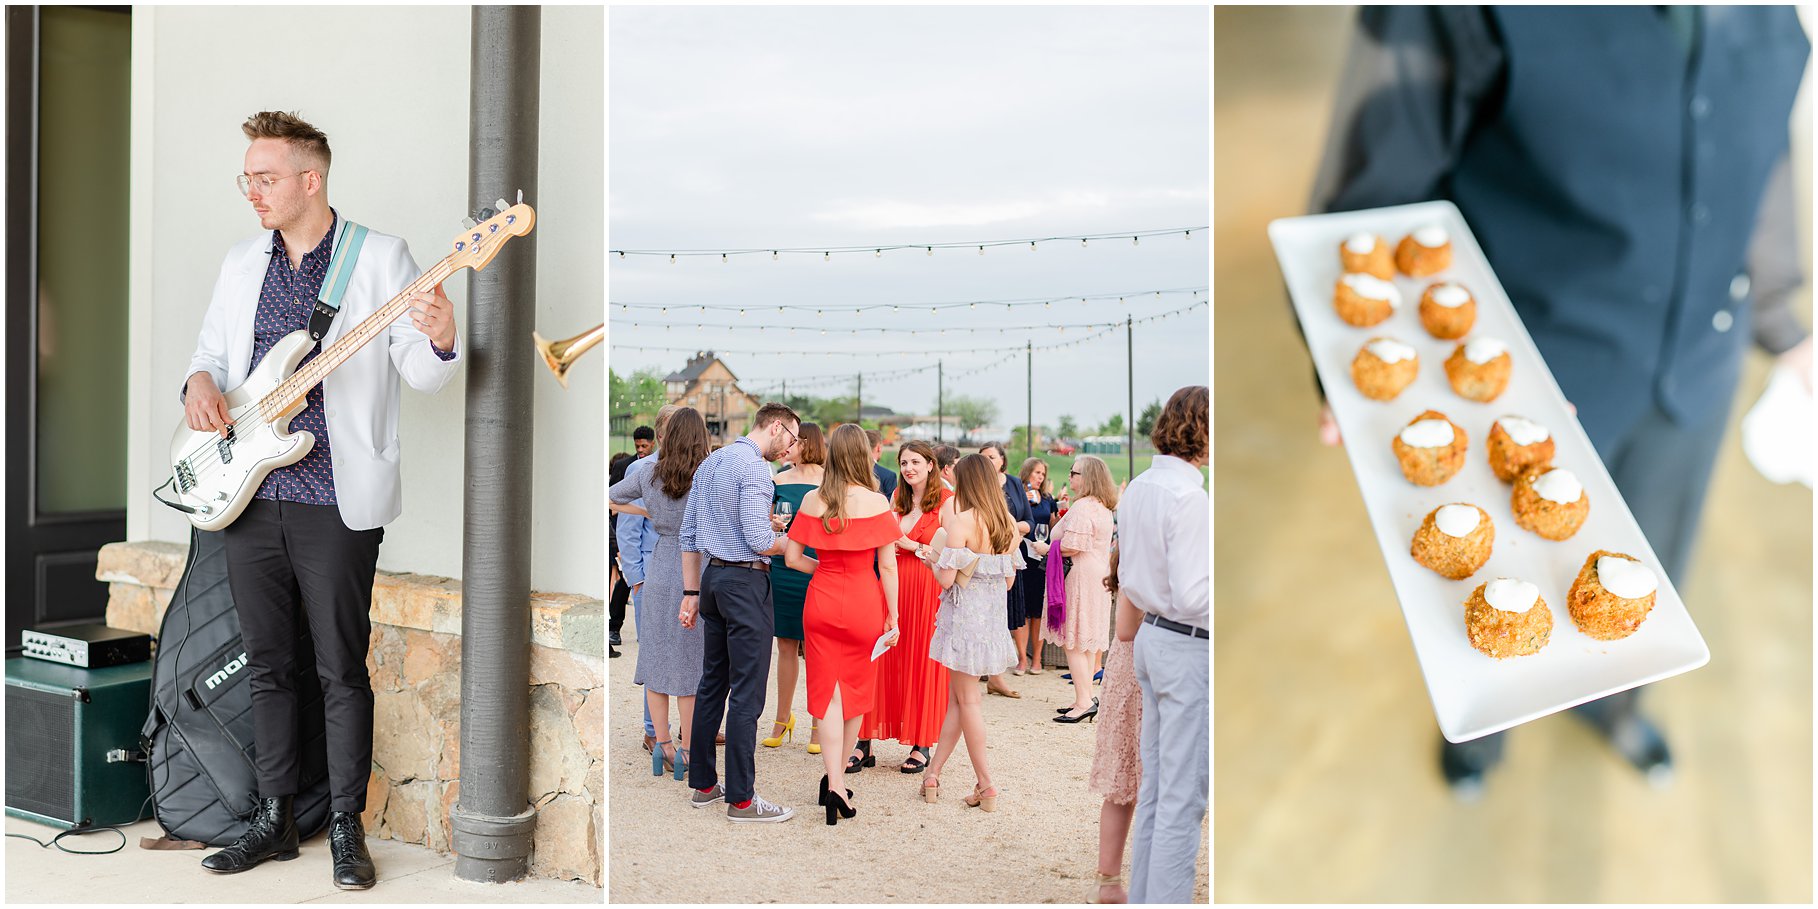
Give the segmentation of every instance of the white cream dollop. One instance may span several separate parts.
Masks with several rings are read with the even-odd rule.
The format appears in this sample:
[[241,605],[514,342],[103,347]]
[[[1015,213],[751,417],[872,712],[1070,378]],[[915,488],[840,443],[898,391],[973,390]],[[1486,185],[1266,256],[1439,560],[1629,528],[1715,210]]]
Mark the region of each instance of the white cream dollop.
[[1582,484],[1571,471],[1564,469],[1553,469],[1536,478],[1533,483],[1534,490],[1540,497],[1561,504],[1571,504],[1577,502],[1583,494]]
[[1416,351],[1410,346],[1391,338],[1375,338],[1368,342],[1365,346],[1372,354],[1385,363],[1391,364],[1416,358]]
[[1499,418],[1497,424],[1501,426],[1512,442],[1519,446],[1529,446],[1545,441],[1550,437],[1549,431],[1543,426],[1525,418],[1511,415]]
[[1471,300],[1469,292],[1462,286],[1450,283],[1435,285],[1431,291],[1431,299],[1437,305],[1448,308],[1458,308]]
[[1513,613],[1524,613],[1532,609],[1540,596],[1536,584],[1513,578],[1497,578],[1485,584],[1484,599],[1489,605],[1501,611]]
[[1603,556],[1598,559],[1596,565],[1599,582],[1610,593],[1624,599],[1639,599],[1654,593],[1658,585],[1657,576],[1647,567],[1636,561],[1616,556]]
[[1376,236],[1367,232],[1360,232],[1350,236],[1344,243],[1346,250],[1354,254],[1362,255],[1370,253],[1375,249],[1377,241]]
[[1437,509],[1435,513],[1435,523],[1439,530],[1449,536],[1457,538],[1466,537],[1476,529],[1480,520],[1480,512],[1475,506],[1464,504],[1448,504]]
[[1455,437],[1452,425],[1445,419],[1425,419],[1413,423],[1404,428],[1399,435],[1401,441],[1412,447],[1421,448],[1436,448],[1450,445]]
[[1412,235],[1414,239],[1419,245],[1430,248],[1437,248],[1446,245],[1449,241],[1449,235],[1445,229],[1437,225],[1430,225],[1415,230]]
[[1401,304],[1401,296],[1399,290],[1393,283],[1367,274],[1357,273],[1348,273],[1341,280],[1359,296],[1368,299],[1385,301],[1389,302],[1392,308],[1398,308]]
[[1476,338],[1464,344],[1464,354],[1467,360],[1479,365],[1487,364],[1498,357],[1504,355],[1508,349],[1506,344],[1494,338]]

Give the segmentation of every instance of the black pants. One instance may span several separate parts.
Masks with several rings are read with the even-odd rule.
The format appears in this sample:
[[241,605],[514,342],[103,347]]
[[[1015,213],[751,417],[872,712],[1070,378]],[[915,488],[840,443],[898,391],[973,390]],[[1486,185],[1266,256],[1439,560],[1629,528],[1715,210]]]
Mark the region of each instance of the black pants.
[[726,754],[725,795],[728,805],[751,799],[755,788],[755,754],[757,722],[765,706],[775,627],[770,573],[746,568],[708,565],[703,573],[700,598],[700,620],[704,633],[703,671],[695,700],[689,756],[689,784],[696,789],[709,789],[719,781],[713,740],[725,716]]
[[[1678,425],[1656,408],[1625,436],[1600,448],[1599,455],[1673,584],[1682,590],[1707,490],[1727,422],[1727,408],[1699,425]],[[1574,715],[1606,733],[1637,713],[1641,688],[1634,688],[1572,708]],[[1487,770],[1502,759],[1504,732],[1460,744],[1442,741],[1442,761]]]
[[609,632],[613,634],[620,634],[626,617],[626,608],[630,598],[630,589],[621,575],[615,584],[611,594],[609,606]]
[[382,528],[356,532],[344,526],[337,507],[255,499],[224,532],[229,580],[249,660],[257,777],[261,797],[295,795],[299,785],[298,701],[292,678],[300,612],[314,641],[316,666],[323,694],[332,811],[363,812],[372,756],[373,702],[366,662],[370,639],[370,605]]

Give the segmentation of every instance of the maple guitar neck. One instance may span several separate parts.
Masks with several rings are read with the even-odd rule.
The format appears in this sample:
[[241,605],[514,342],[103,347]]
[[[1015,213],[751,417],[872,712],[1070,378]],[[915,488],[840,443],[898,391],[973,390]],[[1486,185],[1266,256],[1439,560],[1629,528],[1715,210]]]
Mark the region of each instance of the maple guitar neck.
[[466,266],[452,263],[452,255],[438,262],[412,282],[379,309],[349,330],[311,361],[300,368],[259,401],[259,413],[269,422],[299,407],[305,395],[373,339],[386,332],[392,324],[409,309],[411,296],[418,292],[427,292]]

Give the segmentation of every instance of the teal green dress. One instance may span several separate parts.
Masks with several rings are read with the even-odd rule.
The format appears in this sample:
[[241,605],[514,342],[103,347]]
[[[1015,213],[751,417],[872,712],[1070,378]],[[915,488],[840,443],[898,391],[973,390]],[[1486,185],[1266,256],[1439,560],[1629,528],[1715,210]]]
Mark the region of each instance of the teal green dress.
[[[771,573],[775,630],[775,637],[797,640],[804,639],[803,622],[804,597],[810,580],[809,575],[787,568],[782,555],[771,556]],[[803,500],[808,493],[818,488],[816,484],[792,483],[777,485],[773,503],[788,502],[793,509],[792,520],[799,517]],[[811,558],[816,557],[815,551],[811,547],[805,552]]]

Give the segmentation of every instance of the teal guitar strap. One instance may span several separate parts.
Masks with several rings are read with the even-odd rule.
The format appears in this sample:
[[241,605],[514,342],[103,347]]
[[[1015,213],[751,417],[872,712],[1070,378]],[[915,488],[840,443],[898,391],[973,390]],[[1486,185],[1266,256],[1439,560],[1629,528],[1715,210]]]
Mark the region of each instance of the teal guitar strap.
[[351,282],[355,266],[368,229],[349,220],[341,219],[333,247],[333,254],[309,323],[309,332],[313,340],[320,341],[326,333],[339,309],[344,295]]

